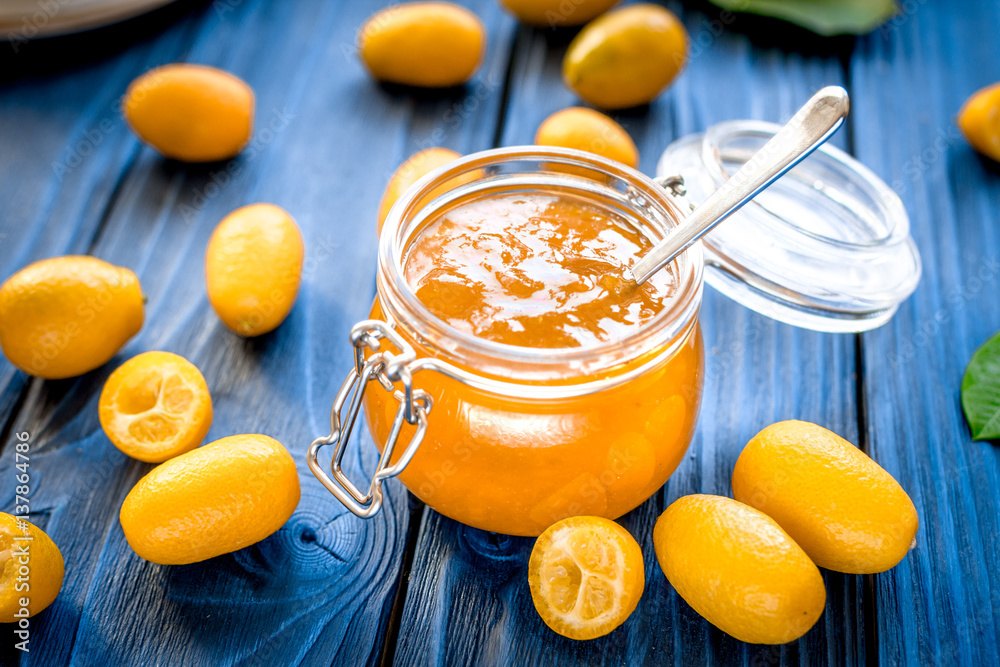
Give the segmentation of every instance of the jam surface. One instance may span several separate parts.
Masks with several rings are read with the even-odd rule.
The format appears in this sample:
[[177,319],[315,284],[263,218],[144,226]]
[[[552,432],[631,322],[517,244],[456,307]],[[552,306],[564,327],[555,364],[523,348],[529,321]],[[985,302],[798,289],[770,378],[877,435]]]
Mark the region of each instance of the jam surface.
[[623,339],[661,312],[676,292],[676,275],[666,268],[638,287],[622,275],[653,243],[614,210],[564,195],[518,194],[478,199],[449,210],[422,230],[405,260],[404,275],[420,301],[438,317],[460,331],[500,343],[533,348],[571,348]]

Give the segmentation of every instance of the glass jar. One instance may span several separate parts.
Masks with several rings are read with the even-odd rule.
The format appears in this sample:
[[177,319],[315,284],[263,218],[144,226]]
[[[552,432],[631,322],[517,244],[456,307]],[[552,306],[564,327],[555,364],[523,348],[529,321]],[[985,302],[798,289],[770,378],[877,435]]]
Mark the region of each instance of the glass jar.
[[[323,484],[356,515],[369,518],[380,510],[383,481],[397,475],[410,491],[441,514],[478,528],[515,535],[537,535],[561,517],[596,514],[614,519],[636,507],[658,490],[680,463],[692,438],[702,391],[704,355],[698,319],[705,264],[701,243],[693,245],[664,270],[673,271],[677,290],[667,307],[623,339],[560,350],[518,347],[483,339],[457,329],[435,316],[417,297],[403,274],[407,252],[425,228],[445,211],[473,200],[522,193],[564,194],[615,212],[655,243],[677,226],[691,206],[685,197],[684,177],[666,175],[655,180],[618,163],[581,151],[535,146],[487,150],[445,165],[413,185],[395,205],[386,220],[379,246],[376,299],[369,319],[351,329],[356,364],[336,398],[331,415],[331,435],[316,439],[308,451],[309,466]],[[361,408],[382,457],[364,491],[345,475],[340,463]],[[746,304],[802,326],[801,305],[774,309],[774,298],[762,298],[759,282]],[[834,322],[833,330],[844,330],[842,309],[838,303],[824,319],[813,302],[804,305],[817,322]],[[702,156],[718,160],[721,169],[737,158],[716,146]],[[320,448],[334,445],[330,477],[318,460]],[[714,261],[712,267],[734,281],[732,269]],[[842,162],[855,177],[875,178],[854,169],[858,165]],[[767,211],[780,214],[780,196]],[[828,189],[824,195],[844,199],[843,193]],[[814,241],[818,235],[807,229],[802,232]],[[874,320],[860,317],[861,328]]]

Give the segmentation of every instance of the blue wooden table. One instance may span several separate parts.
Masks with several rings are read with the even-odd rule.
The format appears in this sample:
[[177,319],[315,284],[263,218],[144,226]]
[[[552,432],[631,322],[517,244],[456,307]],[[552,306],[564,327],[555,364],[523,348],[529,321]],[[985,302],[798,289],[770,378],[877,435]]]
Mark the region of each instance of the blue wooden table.
[[[723,14],[705,2],[667,2],[684,21],[692,38],[690,65],[669,91],[648,107],[615,115],[640,145],[643,170],[650,174],[662,149],[676,138],[733,117],[781,121],[825,83],[845,85],[852,95],[852,118],[833,140],[876,171],[901,195],[925,264],[922,284],[886,327],[859,336],[819,334],[775,323],[707,290],[702,316],[708,353],[704,399],[696,437],[682,465],[659,493],[621,520],[644,547],[647,582],[638,610],[622,628],[594,642],[573,642],[548,631],[533,609],[525,580],[531,541],[469,529],[421,506],[393,481],[379,517],[365,523],[345,511],[307,471],[304,451],[314,437],[327,433],[330,403],[351,362],[348,327],[366,316],[374,291],[376,209],[387,177],[403,159],[421,148],[441,144],[463,153],[530,142],[543,117],[576,101],[559,80],[561,56],[572,33],[522,29],[491,0],[467,0],[490,30],[486,64],[466,87],[422,93],[374,84],[361,69],[353,45],[362,20],[387,2],[219,0],[182,3],[115,27],[66,38],[0,45],[0,280],[37,258],[85,252],[135,270],[148,297],[146,326],[111,363],[80,378],[62,381],[32,380],[0,358],[0,509],[14,506],[13,433],[31,434],[32,514],[66,555],[66,579],[58,601],[31,622],[31,654],[17,653],[12,633],[0,627],[0,659],[34,665],[535,664],[1000,664],[1000,448],[971,439],[958,402],[961,374],[973,350],[1000,327],[1000,168],[974,153],[955,129],[954,116],[968,94],[1000,79],[1000,1],[904,0],[902,14],[866,37],[822,39],[775,21]],[[921,520],[915,549],[893,571],[869,577],[825,573],[829,600],[818,625],[797,643],[776,647],[745,645],[715,630],[676,595],[656,565],[651,538],[654,519],[676,497],[694,492],[729,494],[731,469],[742,447],[762,426],[789,417],[819,422],[858,444],[899,480],[915,502]],[[264,432],[284,442],[299,462],[303,501],[284,529],[258,545],[196,565],[165,567],[140,560],[125,543],[117,512],[126,493],[151,466],[127,458],[108,442],[97,421],[97,396],[110,371],[130,356],[154,348],[180,353],[203,369],[217,409],[208,440],[243,432]],[[120,118],[118,103],[129,81],[155,65],[177,61],[206,63],[232,71],[252,84],[257,96],[257,127],[253,145],[230,163],[201,167],[168,162],[137,141]],[[301,294],[288,320],[272,334],[246,341],[222,326],[206,301],[202,264],[209,233],[228,211],[256,200],[277,203],[296,217],[308,245]],[[346,464],[352,474],[374,467],[376,450],[368,438]]]

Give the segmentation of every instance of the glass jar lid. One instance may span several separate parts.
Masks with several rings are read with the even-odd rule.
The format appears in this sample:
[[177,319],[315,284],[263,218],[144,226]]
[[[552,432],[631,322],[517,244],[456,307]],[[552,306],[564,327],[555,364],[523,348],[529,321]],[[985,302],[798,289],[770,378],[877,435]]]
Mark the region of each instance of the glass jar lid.
[[[920,255],[909,233],[909,219],[900,199],[877,175],[842,150],[824,145],[708,234],[702,241],[705,252],[705,280],[714,288],[747,307],[784,323],[826,332],[857,332],[876,328],[889,320],[902,302],[916,289],[921,273]],[[666,149],[658,163],[657,176],[664,179],[680,175],[687,200],[700,203],[752,157],[782,126],[760,121],[731,121],[712,126],[706,132],[677,140]]]

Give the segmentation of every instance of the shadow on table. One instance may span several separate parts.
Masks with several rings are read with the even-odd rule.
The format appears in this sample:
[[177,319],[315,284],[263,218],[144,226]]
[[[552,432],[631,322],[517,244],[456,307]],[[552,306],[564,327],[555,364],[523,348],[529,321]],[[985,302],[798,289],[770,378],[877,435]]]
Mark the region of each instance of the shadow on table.
[[706,0],[684,0],[685,9],[701,12],[705,16],[686,23],[692,43],[691,49],[696,47],[699,36],[703,34],[711,35],[729,31],[747,36],[754,46],[766,49],[776,48],[785,51],[799,52],[806,56],[839,56],[846,59],[852,51],[856,37],[851,35],[825,37],[786,21],[754,14],[728,11]]
[[77,67],[112,56],[132,45],[155,36],[173,24],[208,10],[211,0],[178,0],[149,13],[108,26],[62,36],[23,38],[16,32],[0,35],[0,84],[23,76],[38,76],[60,71],[70,67]]

